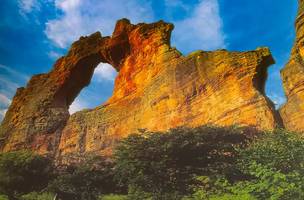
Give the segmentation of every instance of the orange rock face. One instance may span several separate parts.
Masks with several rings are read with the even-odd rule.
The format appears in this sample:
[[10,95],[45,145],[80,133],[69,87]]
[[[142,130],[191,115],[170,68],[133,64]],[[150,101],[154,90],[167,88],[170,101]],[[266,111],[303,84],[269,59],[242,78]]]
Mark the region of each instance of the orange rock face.
[[296,40],[292,52],[291,57],[289,61],[285,67],[281,72],[284,87],[287,98],[287,103],[280,108],[280,113],[282,117],[285,127],[290,130],[304,132],[304,0],[299,0],[299,7],[298,16],[295,23],[296,27]]
[[[142,129],[153,131],[161,131],[180,126],[194,127],[206,124],[211,124],[224,126],[233,124],[254,126],[260,129],[272,129],[281,124],[280,119],[270,101],[264,94],[264,87],[267,76],[267,67],[274,62],[268,48],[260,48],[254,51],[244,52],[229,52],[225,50],[220,50],[212,52],[197,51],[185,56],[170,46],[170,37],[173,25],[161,21],[156,23],[132,25],[127,19],[118,21],[112,37],[102,37],[97,33],[81,39],[73,44],[67,56],[58,59],[51,72],[33,77],[26,88],[19,89],[8,112],[1,126],[2,151],[24,148],[30,148],[41,153],[50,153],[60,155],[65,155],[70,153],[97,152],[107,154],[118,140]],[[100,62],[110,63],[119,73],[115,81],[114,93],[106,103],[94,109],[89,109],[81,111],[69,116],[68,108],[81,89],[89,83],[94,69]]]

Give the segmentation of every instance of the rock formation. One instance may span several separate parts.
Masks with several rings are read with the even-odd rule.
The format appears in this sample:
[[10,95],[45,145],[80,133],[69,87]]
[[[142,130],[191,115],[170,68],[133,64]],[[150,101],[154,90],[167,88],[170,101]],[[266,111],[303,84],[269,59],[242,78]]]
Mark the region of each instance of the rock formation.
[[[121,19],[117,24],[111,37],[103,37],[98,33],[85,37],[74,43],[66,56],[59,59],[50,73],[34,76],[25,88],[19,88],[1,126],[0,134],[2,151],[7,151],[23,148],[29,148],[41,153],[50,153],[59,155],[88,152],[110,153],[116,141],[128,135],[141,129],[153,131],[160,131],[179,126],[185,126],[194,127],[206,124],[229,125],[233,124],[254,126],[260,129],[272,129],[280,124],[280,119],[269,99],[264,95],[264,87],[267,76],[267,67],[274,62],[268,48],[259,48],[255,51],[243,52],[229,52],[225,50],[218,50],[213,52],[197,51],[185,56],[170,46],[170,37],[173,25],[160,21],[156,23],[132,25],[127,19]],[[100,62],[109,63],[119,72],[116,78],[113,95],[107,102],[97,108],[84,110],[69,116],[68,107],[84,86],[88,85],[95,68]]]
[[280,113],[282,117],[285,127],[290,130],[299,131],[304,131],[304,0],[299,0],[299,9],[298,14],[295,25],[296,27],[296,40],[294,46],[292,50],[291,57],[289,61],[285,67],[281,72],[284,87],[287,98],[287,103],[280,108]]

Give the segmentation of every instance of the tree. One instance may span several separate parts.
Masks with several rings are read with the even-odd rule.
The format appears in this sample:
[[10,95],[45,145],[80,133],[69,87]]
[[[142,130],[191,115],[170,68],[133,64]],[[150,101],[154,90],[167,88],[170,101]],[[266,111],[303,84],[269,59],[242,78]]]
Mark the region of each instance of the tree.
[[253,129],[237,128],[230,127],[226,128],[204,126],[192,129],[188,128],[177,128],[164,133],[160,132],[139,134],[134,134],[121,141],[117,147],[114,156],[116,164],[116,176],[120,182],[128,185],[139,190],[153,194],[155,199],[161,199],[168,194],[181,194],[189,193],[189,185],[194,184],[193,177],[198,174],[205,175],[212,173],[225,174],[230,177],[236,176],[237,172],[232,170],[231,166],[235,164],[237,152],[234,147],[245,145],[250,135],[255,132]]
[[48,158],[37,155],[29,151],[21,150],[23,151],[19,151],[4,153],[0,154],[0,193],[6,194],[10,199],[16,199],[17,196],[34,191],[38,191],[44,188],[47,184],[52,174],[52,163]]
[[262,135],[245,149],[239,149],[240,157],[237,167],[245,174],[252,176],[247,182],[241,183],[241,188],[246,189],[252,194],[259,199],[278,199],[282,200],[295,199],[304,199],[304,139],[300,134],[289,132],[282,129],[278,129],[271,132],[266,132]]
[[21,200],[54,200],[54,196],[56,195],[49,193],[45,193],[31,192],[31,193],[24,195],[23,195],[18,199]]
[[199,199],[221,200],[232,199],[252,199],[263,200],[267,199],[276,200],[287,200],[291,199],[296,200],[300,200],[304,199],[304,158],[303,154],[304,148],[304,142],[303,137],[298,134],[286,132],[285,130],[276,130],[272,132],[266,132],[260,135],[258,138],[245,148],[238,148],[239,155],[238,160],[234,168],[238,169],[247,179],[232,181],[227,180],[227,177],[219,175],[213,176],[199,177],[200,183],[195,186],[195,192],[190,199],[198,200]]
[[245,149],[240,149],[238,150],[242,158],[239,161],[239,167],[246,171],[248,169],[249,169],[253,162],[257,163],[269,168],[286,173],[296,171],[303,175],[304,175],[304,153],[303,155],[304,147],[304,138],[297,133],[288,132],[283,129],[278,129],[271,132],[265,132],[253,142]]
[[82,162],[75,164],[71,164],[67,166],[60,170],[58,174],[56,179],[49,184],[48,190],[58,195],[59,199],[66,200],[96,200],[99,196],[103,194],[107,194],[120,191],[119,189],[114,181],[113,175],[113,163],[99,156],[93,155],[86,155],[84,160]]

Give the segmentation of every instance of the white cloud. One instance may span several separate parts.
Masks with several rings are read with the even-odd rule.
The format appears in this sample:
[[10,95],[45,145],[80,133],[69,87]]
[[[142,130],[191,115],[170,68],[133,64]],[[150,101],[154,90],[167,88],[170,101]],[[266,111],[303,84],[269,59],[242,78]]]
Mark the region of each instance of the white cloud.
[[267,95],[273,102],[275,105],[275,106],[277,109],[281,106],[286,102],[286,98],[287,97],[276,94],[272,93],[268,95]]
[[0,93],[0,105],[8,106],[11,102],[11,101],[8,97],[3,94]]
[[0,93],[0,122],[2,121],[9,106],[11,102],[11,100],[5,95]]
[[21,14],[26,14],[32,12],[34,10],[40,10],[40,8],[41,4],[40,4],[39,0],[18,0],[18,4],[19,10]]
[[219,11],[219,5],[217,0],[203,0],[195,7],[190,16],[182,20],[174,22],[175,26],[175,30],[173,32],[173,44],[177,44],[177,48],[183,50],[188,53],[192,51],[197,49],[208,50],[212,50],[220,48],[225,48],[225,37],[222,29],[223,27],[223,23]]
[[8,80],[8,77],[5,77],[0,75],[0,92],[6,95],[12,96],[10,95],[15,92],[18,87],[20,87],[19,84],[16,83],[11,80]]
[[166,7],[172,7],[174,8],[179,7],[185,10],[188,10],[189,6],[186,4],[181,0],[165,0],[165,2],[164,2]]
[[11,101],[8,97],[3,94],[0,93],[0,123],[4,117],[8,107],[10,105]]
[[25,84],[29,77],[28,76],[13,69],[7,66],[3,65],[0,64],[0,120],[1,122],[11,102],[11,98],[13,97],[15,93],[17,88]]
[[76,98],[72,104],[70,105],[69,109],[69,113],[72,114],[85,108],[89,106],[88,105],[86,101],[81,98]]
[[13,69],[7,66],[0,64],[0,69],[1,71],[5,71],[15,78],[23,80],[28,80],[29,78],[30,77]]
[[47,53],[48,56],[53,59],[57,59],[61,57],[62,55],[63,57],[63,55],[55,51],[51,51]]
[[25,85],[29,78],[28,76],[13,69],[7,66],[3,65],[0,64],[0,94],[2,94],[9,98],[13,97],[13,96],[15,93],[17,88],[21,86]]
[[0,123],[2,121],[7,111],[7,109],[0,109]]
[[[77,40],[82,35],[87,35],[97,31],[101,31],[103,35],[111,35],[117,20],[126,17],[130,19],[132,23],[145,22],[150,22],[155,20],[154,13],[149,1],[135,0],[117,0],[114,2],[111,0],[55,0],[55,6],[61,14],[57,18],[46,21],[45,35],[58,47],[65,48],[73,41]],[[174,21],[175,27],[172,39],[179,49],[189,52],[195,49],[211,50],[225,47],[224,36],[222,29],[222,20],[220,16],[218,0],[201,0],[197,5],[193,6],[193,11],[190,6],[180,0],[165,0],[166,11],[169,12],[179,7],[191,14],[183,20]]]
[[114,81],[115,78],[117,74],[116,70],[109,64],[104,63],[100,63],[96,68],[94,72],[93,79],[93,81],[101,82],[104,81]]
[[149,3],[138,0],[116,0],[115,2],[112,0],[55,0],[55,6],[62,14],[58,18],[50,20],[46,23],[45,33],[50,40],[54,42],[58,47],[65,48],[73,41],[78,39],[82,35],[87,35],[99,30],[105,35],[110,35],[114,28],[116,21],[121,18],[127,17],[134,23],[145,21],[151,21],[153,18],[153,12]]
[[[91,108],[94,104],[96,100],[98,101],[103,99],[103,95],[99,94],[100,90],[98,88],[98,84],[100,88],[100,84],[104,84],[103,86],[107,85],[107,86],[113,82],[117,74],[116,70],[110,65],[105,63],[100,63],[96,68],[93,75],[91,85],[97,86],[97,88],[92,88],[88,87],[84,88],[83,89],[79,95],[70,106],[69,110],[70,114],[72,114],[78,111],[82,110],[86,108]],[[89,99],[86,97],[90,97]]]

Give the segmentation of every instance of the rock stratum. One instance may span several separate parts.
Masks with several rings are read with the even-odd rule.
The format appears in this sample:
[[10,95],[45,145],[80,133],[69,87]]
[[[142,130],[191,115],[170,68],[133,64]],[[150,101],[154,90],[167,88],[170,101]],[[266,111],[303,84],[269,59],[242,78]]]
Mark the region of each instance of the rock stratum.
[[[1,125],[0,134],[0,151],[10,151],[20,149],[30,149],[42,154],[50,154],[56,156],[63,156],[75,153],[93,152],[107,155],[111,153],[112,147],[121,139],[132,133],[146,131],[162,131],[180,126],[196,127],[207,124],[225,126],[232,125],[253,126],[259,129],[273,129],[278,126],[285,126],[292,130],[304,130],[303,116],[304,78],[302,55],[304,56],[303,44],[303,1],[300,1],[299,16],[296,23],[297,27],[297,40],[290,61],[282,72],[284,84],[288,101],[280,110],[281,115],[276,111],[273,104],[266,96],[264,90],[267,73],[267,69],[274,61],[268,48],[259,48],[253,51],[243,52],[229,52],[225,50],[209,51],[196,51],[186,56],[182,55],[178,50],[170,46],[170,38],[173,25],[162,21],[149,24],[141,23],[133,26],[127,19],[119,20],[111,37],[104,37],[98,32],[86,37],[82,37],[77,41],[73,43],[67,55],[57,60],[53,68],[49,73],[33,76],[25,88],[19,88]],[[68,109],[81,90],[89,84],[95,68],[100,63],[110,63],[118,72],[115,82],[113,94],[105,103],[93,109],[88,109],[69,115]]]
[[291,57],[289,61],[281,72],[281,75],[286,96],[287,96],[287,103],[280,108],[280,113],[284,122],[285,127],[290,130],[297,131],[304,131],[304,0],[299,0],[299,9],[295,24],[296,30],[296,40],[292,50]]

